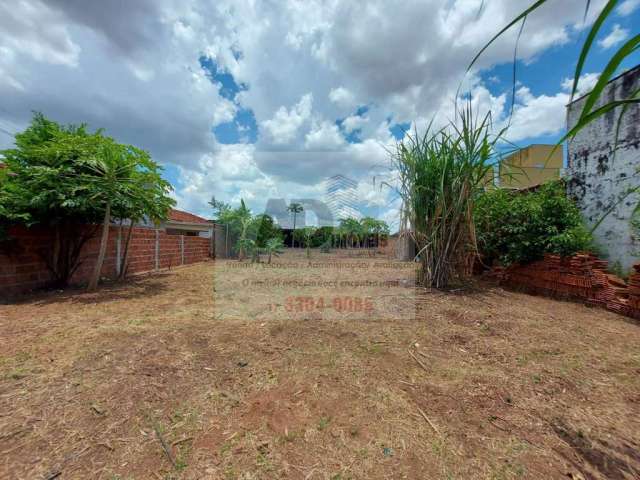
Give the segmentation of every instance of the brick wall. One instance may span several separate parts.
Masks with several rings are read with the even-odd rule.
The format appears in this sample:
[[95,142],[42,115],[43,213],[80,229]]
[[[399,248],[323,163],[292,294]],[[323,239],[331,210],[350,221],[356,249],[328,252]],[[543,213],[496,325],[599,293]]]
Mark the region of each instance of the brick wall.
[[[32,228],[14,227],[8,231],[13,247],[10,253],[0,251],[0,298],[7,297],[47,286],[52,279],[43,259],[43,253],[52,248],[53,238],[51,230],[36,227]],[[164,231],[150,228],[135,227],[133,233],[130,245],[128,274],[141,273],[209,260],[209,239],[193,236],[167,235]],[[73,276],[71,283],[77,285],[86,283],[93,271],[99,248],[99,228],[95,236],[86,243],[80,256],[81,264]],[[117,269],[119,227],[111,226],[107,250],[102,271],[102,277],[115,278]],[[125,238],[127,231],[124,227],[120,242],[122,255],[124,248]]]
[[580,254],[567,258],[561,258],[556,255],[545,255],[544,259],[527,265],[513,265],[507,268],[495,267],[489,275],[497,277],[502,285],[546,296],[568,298],[585,302],[590,305],[597,306],[640,320],[640,264],[634,265],[628,283],[621,279],[607,272],[607,262],[598,258],[591,254]]

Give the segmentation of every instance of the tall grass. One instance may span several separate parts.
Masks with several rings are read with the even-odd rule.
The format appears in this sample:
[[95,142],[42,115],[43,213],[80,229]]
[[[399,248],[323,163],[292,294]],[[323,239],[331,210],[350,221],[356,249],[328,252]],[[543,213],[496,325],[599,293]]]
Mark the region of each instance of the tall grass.
[[473,263],[478,254],[473,216],[475,200],[493,178],[493,165],[499,159],[495,146],[498,136],[492,139],[490,114],[477,120],[469,103],[460,113],[457,123],[451,123],[444,128],[434,131],[432,123],[423,135],[408,135],[398,145],[392,156],[392,163],[399,173],[398,191],[404,203],[404,217],[408,224],[408,230],[415,244],[421,267],[420,283],[428,287],[443,288],[470,275]]

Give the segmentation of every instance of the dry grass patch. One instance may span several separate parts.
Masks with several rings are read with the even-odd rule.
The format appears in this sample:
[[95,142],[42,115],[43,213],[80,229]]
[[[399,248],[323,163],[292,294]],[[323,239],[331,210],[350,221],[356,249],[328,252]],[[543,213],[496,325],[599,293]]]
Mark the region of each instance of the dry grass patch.
[[[288,479],[465,478],[498,479],[527,478],[637,478],[640,474],[640,326],[614,314],[573,304],[513,293],[482,284],[471,290],[447,293],[412,291],[417,303],[407,319],[274,316],[223,318],[214,300],[213,264],[202,264],[136,280],[128,285],[107,287],[96,293],[67,292],[37,295],[0,308],[0,478],[199,479]],[[254,302],[237,308],[258,308]],[[380,308],[392,308],[392,298]]]

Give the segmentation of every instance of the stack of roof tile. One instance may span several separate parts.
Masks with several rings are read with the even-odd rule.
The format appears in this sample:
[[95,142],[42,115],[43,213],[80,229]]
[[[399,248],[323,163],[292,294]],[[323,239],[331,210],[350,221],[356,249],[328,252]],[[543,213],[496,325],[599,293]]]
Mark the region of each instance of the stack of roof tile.
[[628,284],[623,280],[607,272],[607,262],[589,253],[584,253],[563,259],[557,255],[546,255],[542,260],[526,265],[514,265],[507,268],[498,267],[492,272],[503,284],[543,295],[567,297],[584,301],[589,304],[602,307],[618,313],[640,319],[640,264],[635,266]]
[[630,276],[627,289],[628,295],[629,315],[637,319],[640,319],[640,264],[634,265],[632,274]]

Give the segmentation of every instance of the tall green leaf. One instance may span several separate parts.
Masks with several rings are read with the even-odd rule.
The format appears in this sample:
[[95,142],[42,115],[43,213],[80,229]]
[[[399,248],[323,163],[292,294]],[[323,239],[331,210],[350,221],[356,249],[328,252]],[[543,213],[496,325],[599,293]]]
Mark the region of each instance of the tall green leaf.
[[635,36],[625,43],[613,56],[601,74],[596,84],[586,99],[581,115],[581,119],[586,117],[591,111],[593,107],[601,96],[604,89],[611,78],[615,73],[623,60],[635,51],[640,44],[640,34]]
[[[604,22],[611,14],[611,13],[618,2],[618,0],[609,0],[597,18],[589,32],[581,50],[574,75],[574,79],[571,96],[571,99],[573,99],[577,91],[579,79],[582,73],[583,68],[594,41]],[[589,4],[587,4],[588,9]]]

